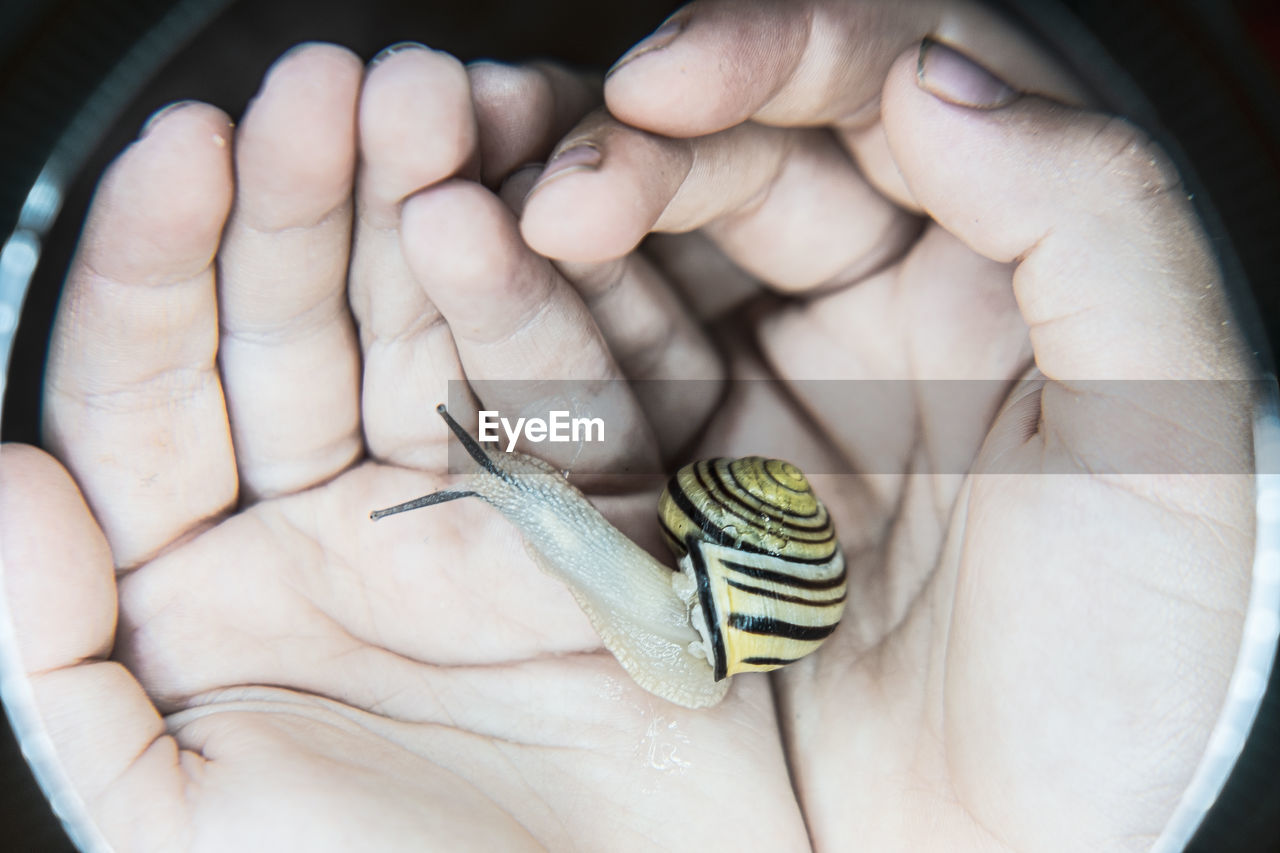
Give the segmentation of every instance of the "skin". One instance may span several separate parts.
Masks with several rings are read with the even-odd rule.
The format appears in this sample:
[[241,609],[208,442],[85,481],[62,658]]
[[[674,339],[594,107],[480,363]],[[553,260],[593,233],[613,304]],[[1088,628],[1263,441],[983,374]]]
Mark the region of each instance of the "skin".
[[[309,45],[280,59],[239,125],[198,103],[160,116],[103,176],[67,286],[50,357],[44,449],[8,445],[0,456],[3,587],[26,674],[62,766],[103,834],[117,849],[505,849],[1142,849],[1157,837],[1203,752],[1238,649],[1253,538],[1250,477],[1089,472],[1107,442],[1094,417],[1103,395],[1084,380],[1245,378],[1251,373],[1206,242],[1164,156],[1133,127],[1075,106],[1080,93],[1027,46],[964,5],[700,3],[675,41],[625,62],[604,84],[612,118],[586,112],[591,93],[563,71],[462,65],[440,53],[405,49],[368,70],[341,48]],[[796,453],[871,466],[864,477],[816,478],[851,558],[847,622],[817,655],[781,675],[741,677],[716,709],[688,712],[640,692],[605,652],[566,590],[534,567],[513,529],[483,503],[463,501],[371,525],[368,510],[446,486],[444,429],[432,411],[451,379],[782,378],[692,410],[681,424],[640,396],[620,407],[635,452],[659,458],[678,446],[750,454],[757,413],[795,437]],[[892,433],[847,430],[845,418],[799,379],[1011,379],[1036,377],[1013,401],[991,390],[972,424],[908,400]],[[918,39],[931,32],[982,57],[1016,92],[994,109],[960,104],[942,77],[917,77]],[[1223,415],[1195,425],[1209,447],[1248,470],[1248,402],[1214,386]],[[596,503],[626,531],[649,543],[653,494],[602,496]],[[531,163],[586,139],[602,157],[539,182]],[[657,260],[632,249],[649,230],[688,235],[652,241]],[[797,298],[768,300],[736,267]],[[1166,435],[1174,460],[1187,437],[1175,418]],[[955,452],[972,461],[967,477],[940,461]],[[724,306],[753,301],[727,325]],[[693,323],[677,293],[703,312]]]

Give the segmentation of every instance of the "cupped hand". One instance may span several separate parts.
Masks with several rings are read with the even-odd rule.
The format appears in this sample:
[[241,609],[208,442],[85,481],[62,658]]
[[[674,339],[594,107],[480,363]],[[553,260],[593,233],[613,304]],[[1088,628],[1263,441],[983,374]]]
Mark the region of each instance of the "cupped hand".
[[[156,116],[100,182],[54,329],[45,400],[45,450],[9,445],[0,458],[4,588],[24,668],[63,771],[103,837],[117,849],[565,849],[802,847],[806,842],[764,679],[750,680],[716,710],[690,713],[640,691],[607,654],[567,591],[534,567],[510,525],[478,501],[372,525],[369,510],[447,485],[445,431],[433,410],[454,380],[512,379],[483,403],[503,410],[542,379],[602,382],[680,375],[718,382],[721,366],[707,339],[643,258],[574,266],[572,282],[521,242],[516,219],[522,164],[540,160],[591,101],[591,87],[557,68],[471,65],[410,45],[384,55],[368,70],[344,49],[309,44],[280,59],[237,128],[216,108],[190,103]],[[688,442],[690,427],[633,398],[617,407],[641,455]],[[649,495],[601,501],[624,524],[653,512]]]
[[[1018,39],[969,7],[918,4],[905,14],[869,4],[699,4],[667,45],[644,47],[605,84],[613,115],[677,142],[595,117],[557,148],[587,139],[594,150],[522,198],[537,173],[512,169],[545,153],[585,97],[557,71],[459,65],[438,54],[406,48],[363,73],[349,54],[314,46],[281,60],[235,133],[220,113],[195,104],[160,118],[103,180],[59,317],[46,406],[49,451],[9,447],[2,458],[5,584],[29,678],[64,765],[100,827],[118,847],[396,846],[771,849],[1143,846],[1160,830],[1204,745],[1238,644],[1250,537],[1247,479],[1034,475],[1090,448],[1072,379],[1245,376],[1212,257],[1160,154],[1125,125],[1015,91],[1072,101],[1077,93]],[[723,706],[687,713],[640,693],[605,654],[566,591],[535,570],[511,530],[483,505],[459,504],[372,527],[367,510],[443,485],[445,433],[430,411],[453,379],[719,378],[713,350],[636,246],[648,231],[697,229],[758,280],[797,297],[734,313],[714,326],[734,377],[776,376],[788,384],[736,386],[706,433],[707,446],[747,453],[757,416],[784,408],[799,430],[798,451],[835,454],[874,476],[830,483],[853,573],[849,619],[821,653],[780,677],[742,676]],[[805,379],[982,379],[984,423],[957,422],[913,399],[881,431],[853,432]],[[683,446],[705,412],[681,422],[640,398],[629,407],[641,454]],[[981,55],[1016,88],[941,76],[957,58],[935,47],[917,84],[915,42],[930,33]],[[1051,380],[1008,404],[993,388],[1023,374],[1032,361]],[[1210,438],[1233,456],[1248,455],[1247,419],[1224,421]],[[633,530],[652,505],[617,499],[600,502]],[[698,305],[724,304],[723,278],[686,295]],[[971,477],[935,464],[983,448]],[[708,268],[670,243],[672,271]],[[523,210],[522,233],[555,267],[524,249],[511,210]]]
[[[598,263],[628,252],[648,235],[695,232],[779,297],[733,316],[731,334],[755,342],[763,361],[749,375],[773,375],[861,479],[835,510],[852,577],[844,626],[816,655],[776,676],[780,728],[811,839],[827,849],[1146,849],[1161,834],[1204,751],[1240,645],[1253,539],[1250,418],[1250,358],[1231,315],[1220,271],[1176,172],[1163,152],[1129,122],[1082,108],[1084,93],[1008,26],[965,4],[706,2],[689,5],[624,57],[605,80],[606,105],[567,136],[525,203],[521,230],[535,250],[572,263]],[[744,390],[708,432],[713,439],[746,413],[768,409]],[[717,279],[686,282],[694,301],[716,302]]]

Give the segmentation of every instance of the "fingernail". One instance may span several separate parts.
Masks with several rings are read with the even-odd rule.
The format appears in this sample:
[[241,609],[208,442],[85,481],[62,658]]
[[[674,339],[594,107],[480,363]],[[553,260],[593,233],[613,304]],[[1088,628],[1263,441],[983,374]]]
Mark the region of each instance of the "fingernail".
[[579,142],[555,155],[546,165],[530,190],[530,194],[553,178],[574,171],[591,170],[598,166],[602,159],[602,153],[595,145],[585,142]]
[[606,73],[606,79],[625,65],[643,55],[669,46],[686,27],[689,17],[689,11],[686,7],[671,16],[650,35],[635,45],[620,58]]
[[370,60],[367,67],[371,69],[384,62],[388,59],[397,54],[412,50],[430,50],[430,48],[420,42],[410,41],[403,41],[391,45],[383,49]]
[[189,99],[175,102],[164,107],[151,115],[145,122],[139,134],[139,138],[145,138],[161,121],[175,113],[193,104],[198,103],[197,101]]
[[917,80],[920,87],[948,103],[973,108],[992,109],[1004,106],[1014,100],[1019,93],[1014,89],[971,59],[944,44],[926,38],[921,44],[917,66]]

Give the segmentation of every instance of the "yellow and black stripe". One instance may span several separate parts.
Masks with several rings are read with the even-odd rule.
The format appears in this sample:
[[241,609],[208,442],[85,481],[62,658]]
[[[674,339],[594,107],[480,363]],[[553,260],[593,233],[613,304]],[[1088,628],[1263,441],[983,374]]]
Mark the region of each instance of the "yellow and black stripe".
[[765,671],[785,665],[815,650],[834,630],[843,614],[847,583],[843,557],[828,512],[799,470],[785,461],[748,457],[736,460],[715,459],[686,466],[672,478],[658,505],[663,532],[685,570],[694,578],[707,629],[716,680],[744,671]]

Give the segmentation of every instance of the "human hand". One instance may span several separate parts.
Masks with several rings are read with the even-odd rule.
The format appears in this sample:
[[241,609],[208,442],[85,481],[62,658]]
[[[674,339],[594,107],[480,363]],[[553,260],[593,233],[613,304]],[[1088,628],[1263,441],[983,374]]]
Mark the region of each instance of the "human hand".
[[[670,375],[677,354],[686,373],[717,381],[719,364],[700,330],[676,310],[658,274],[638,260],[575,267],[573,285],[524,246],[501,195],[519,200],[507,173],[545,153],[589,102],[589,92],[563,72],[462,65],[440,53],[404,48],[366,72],[347,51],[310,45],[280,59],[237,129],[215,108],[193,103],[157,117],[101,180],[63,297],[52,345],[45,401],[45,450],[7,445],[0,459],[4,588],[28,682],[62,767],[95,826],[115,849],[455,849],[804,846],[805,828],[791,791],[765,680],[748,680],[716,710],[692,713],[649,697],[622,675],[565,589],[534,568],[512,528],[484,505],[463,503],[375,527],[368,510],[445,484],[445,433],[432,409],[452,379],[599,379]],[[685,441],[687,428],[634,401],[626,411],[650,454]],[[600,501],[622,523],[652,512],[652,495]],[[670,342],[657,359],[645,356],[648,334]]]
[[[559,145],[579,168],[547,174],[527,199],[521,229],[535,250],[574,262],[598,262],[627,252],[649,233],[698,231],[774,291],[800,295],[753,316],[752,334],[770,370],[854,468],[866,472],[859,514],[845,496],[834,510],[851,563],[846,623],[815,656],[775,675],[781,732],[811,839],[831,849],[1102,849],[1148,847],[1162,831],[1203,753],[1239,649],[1253,539],[1252,478],[1251,453],[1248,388],[1252,369],[1211,250],[1168,158],[1132,124],[1080,108],[1081,93],[1013,31],[965,4],[733,3],[712,0],[689,6],[612,71],[604,90],[611,116],[592,116]],[[1165,467],[1114,468],[1116,413],[1135,415],[1149,380],[1211,380],[1210,391],[1203,417],[1182,412],[1153,432]],[[925,390],[933,380],[972,380],[977,419],[962,421]],[[836,394],[815,380],[889,380],[906,400]],[[991,66],[991,77],[944,46],[918,47],[930,34]],[[892,412],[858,420],[850,402],[873,402]],[[1211,453],[1210,473],[1185,474]],[[744,403],[726,407],[734,419],[752,407]],[[952,465],[973,459],[969,477]]]

